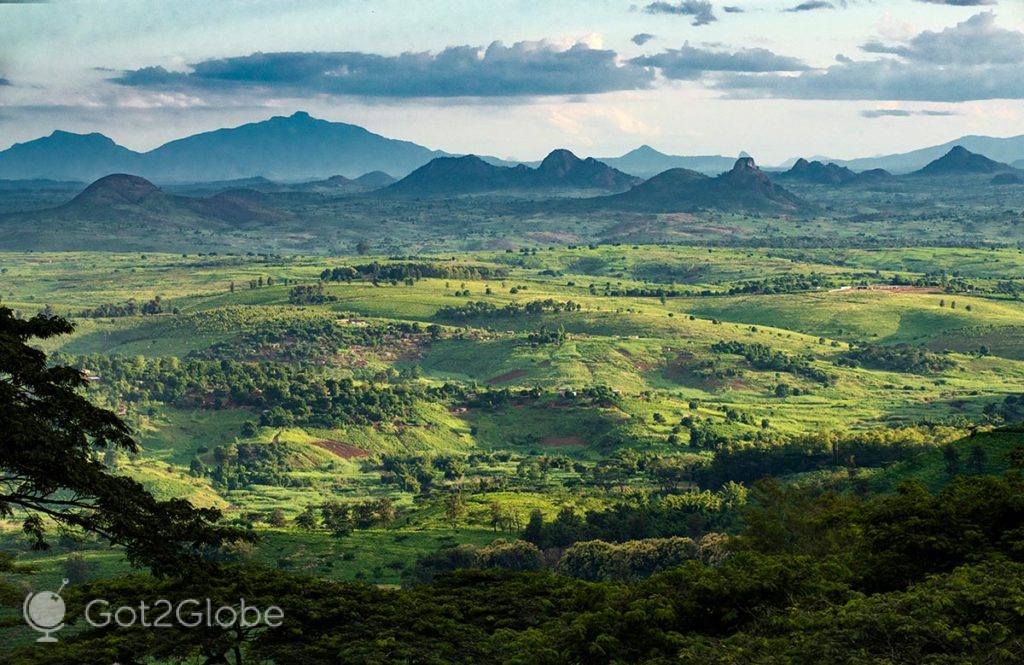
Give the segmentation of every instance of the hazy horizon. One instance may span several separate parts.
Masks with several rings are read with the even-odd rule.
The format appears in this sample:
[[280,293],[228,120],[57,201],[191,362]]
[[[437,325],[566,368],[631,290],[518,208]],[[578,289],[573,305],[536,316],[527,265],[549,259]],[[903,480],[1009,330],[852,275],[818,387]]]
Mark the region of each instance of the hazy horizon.
[[133,150],[146,151],[175,138],[306,110],[315,117],[359,125],[375,133],[454,153],[475,153],[531,161],[560,146],[590,156],[615,156],[645,144],[671,155],[751,154],[767,165],[804,155],[847,159],[908,151],[968,135],[1011,136],[1024,134],[1024,8],[1007,0],[926,0],[802,2],[786,0],[558,3],[445,1],[407,5],[390,1],[333,3],[311,0],[283,5],[269,2],[177,3],[0,3],[0,148],[57,131],[98,132]]

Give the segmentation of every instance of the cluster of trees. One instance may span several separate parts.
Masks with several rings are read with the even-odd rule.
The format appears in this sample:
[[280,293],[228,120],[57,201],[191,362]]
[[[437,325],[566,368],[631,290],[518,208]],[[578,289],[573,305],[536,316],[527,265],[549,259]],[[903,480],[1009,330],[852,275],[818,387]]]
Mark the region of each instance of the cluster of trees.
[[323,358],[353,346],[375,348],[387,347],[399,340],[428,337],[436,340],[442,333],[441,327],[435,324],[424,326],[418,323],[396,323],[357,325],[339,325],[333,321],[325,319],[312,319],[280,325],[270,321],[265,327],[242,333],[229,341],[217,342],[204,350],[191,353],[189,358],[226,359],[270,359],[289,362]]
[[492,303],[484,301],[473,301],[463,305],[442,307],[436,312],[435,317],[442,320],[462,320],[480,317],[516,317],[522,315],[530,316],[548,313],[573,312],[582,310],[582,305],[573,301],[558,301],[550,299],[532,301],[524,304],[516,303],[511,303],[498,307]]
[[95,372],[102,378],[97,388],[108,392],[113,398],[137,402],[153,400],[184,407],[218,409],[237,405],[260,410],[259,424],[269,426],[286,426],[299,423],[322,427],[336,427],[412,420],[416,401],[445,401],[463,395],[462,389],[451,384],[432,388],[418,384],[384,385],[355,382],[349,379],[337,379],[282,363],[192,360],[131,358],[116,356],[88,356],[68,359],[69,364]]
[[190,466],[190,472],[196,476],[208,476],[217,485],[232,490],[258,484],[286,487],[291,486],[302,486],[308,483],[290,474],[295,469],[293,452],[287,444],[276,442],[269,443],[232,443],[215,447],[213,451],[214,465],[208,469],[199,458],[193,459]]
[[1010,394],[1005,397],[1001,403],[991,403],[987,405],[984,410],[985,414],[991,416],[997,416],[1007,423],[1015,424],[1024,422],[1024,394]]
[[578,542],[562,550],[543,551],[534,544],[523,540],[510,541],[498,539],[485,546],[466,544],[441,549],[418,558],[414,566],[407,574],[410,581],[424,583],[432,581],[440,574],[461,569],[501,569],[511,571],[536,571],[547,569],[573,578],[592,581],[607,581],[634,582],[694,560],[712,560],[719,556],[724,538],[719,534],[709,534],[699,544],[689,537],[653,538],[614,543],[597,540]]
[[807,358],[796,358],[783,352],[777,351],[763,344],[757,343],[746,343],[735,341],[718,341],[711,346],[712,351],[724,354],[740,355],[757,370],[784,372],[809,379],[825,385],[830,385],[834,379],[828,373],[813,366]]
[[898,275],[893,275],[889,281],[890,285],[899,286],[932,287],[940,287],[948,293],[966,293],[976,290],[976,286],[968,280],[958,275],[953,275],[943,272],[933,272],[917,277]]
[[527,335],[527,342],[532,346],[540,346],[550,344],[561,344],[568,338],[564,327],[560,325],[553,329],[543,325],[538,330],[532,331]]
[[[142,315],[153,315],[167,312],[160,295],[140,305],[133,298],[122,304],[105,303],[93,308],[80,311],[77,316],[81,318],[112,318]],[[175,308],[170,311],[177,314],[177,309]]]
[[578,542],[565,549],[556,566],[559,573],[580,579],[594,581],[635,581],[647,578],[656,573],[678,567],[690,561],[701,559],[702,551],[707,557],[721,541],[720,534],[709,534],[701,539],[702,547],[690,537],[656,538],[633,540],[622,543],[610,543],[599,540]]
[[377,466],[381,474],[381,482],[385,484],[394,484],[406,491],[417,493],[431,489],[440,478],[451,481],[461,478],[466,471],[467,461],[465,457],[452,455],[429,456],[425,455],[401,455],[385,454],[380,456]]
[[571,507],[564,507],[553,520],[547,522],[540,511],[533,511],[521,537],[543,549],[555,547],[566,547],[580,541],[599,540],[619,543],[632,540],[678,536],[699,537],[709,532],[724,530],[735,517],[736,511],[747,503],[747,488],[735,483],[727,483],[718,492],[698,491],[667,495],[662,497],[641,497],[632,502],[623,502],[605,510],[589,511],[581,516]]
[[[603,294],[604,296],[615,297],[656,297],[663,301],[670,297],[677,297],[688,293],[673,288],[655,287],[630,287],[624,288],[617,286],[614,287],[606,282]],[[590,284],[589,291],[591,295],[598,295],[598,290],[595,284]]]
[[539,571],[542,567],[542,554],[536,545],[522,540],[509,541],[502,539],[498,539],[487,545],[481,546],[465,544],[439,550],[419,557],[408,575],[410,581],[423,583],[432,581],[438,574],[463,569],[499,569],[511,571]]
[[993,289],[997,293],[1006,294],[1016,299],[1024,298],[1024,281],[1020,280],[999,280]]
[[956,366],[954,361],[919,347],[902,343],[894,345],[861,344],[843,354],[837,363],[855,367],[863,366],[874,369],[915,374],[930,374],[942,372]]
[[434,262],[399,262],[382,263],[376,262],[354,266],[340,266],[332,268],[325,268],[320,275],[322,281],[351,281],[362,276],[377,281],[395,281],[416,280],[424,278],[461,279],[498,279],[506,277],[508,273],[506,269],[492,266]]
[[322,283],[319,282],[313,285],[296,285],[289,290],[289,303],[295,305],[318,305],[336,301],[337,297],[332,295],[326,294]]
[[390,524],[397,518],[397,509],[388,497],[356,502],[327,501],[317,506],[309,505],[293,520],[297,527],[307,530],[326,529],[335,537],[343,537],[349,535],[356,529],[367,529]]
[[959,430],[945,427],[908,427],[854,432],[827,432],[802,435],[786,439],[777,436],[764,440],[747,441],[727,440],[721,441],[710,462],[694,464],[691,478],[703,487],[718,487],[731,482],[750,483],[768,476],[776,477],[826,468],[882,466],[907,459],[923,450],[934,449],[958,436]]
[[738,284],[729,288],[724,294],[732,295],[745,294],[771,294],[794,293],[834,288],[842,284],[835,276],[816,273],[808,274],[784,274]]

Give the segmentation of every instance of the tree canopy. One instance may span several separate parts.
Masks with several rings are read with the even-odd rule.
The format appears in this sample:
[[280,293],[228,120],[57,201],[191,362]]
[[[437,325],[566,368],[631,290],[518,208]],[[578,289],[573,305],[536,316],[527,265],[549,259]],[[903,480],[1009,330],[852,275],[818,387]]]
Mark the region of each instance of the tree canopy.
[[72,325],[62,318],[38,315],[27,321],[16,317],[10,308],[0,307],[0,462],[0,516],[23,518],[25,531],[33,537],[36,547],[45,548],[45,519],[98,534],[123,547],[131,563],[149,566],[155,573],[178,571],[200,559],[203,553],[242,534],[214,523],[220,518],[218,510],[194,507],[184,499],[158,500],[140,484],[127,477],[115,475],[100,461],[100,454],[111,448],[135,453],[138,448],[126,424],[113,413],[90,403],[80,392],[87,382],[80,371],[66,366],[49,366],[45,354],[29,344],[34,340],[44,340],[73,331]]

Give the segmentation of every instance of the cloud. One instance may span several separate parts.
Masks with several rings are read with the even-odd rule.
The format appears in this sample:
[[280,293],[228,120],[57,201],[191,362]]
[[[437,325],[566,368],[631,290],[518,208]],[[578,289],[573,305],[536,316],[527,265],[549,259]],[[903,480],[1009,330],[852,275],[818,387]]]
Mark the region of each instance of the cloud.
[[912,111],[900,109],[872,109],[860,111],[860,115],[866,118],[900,117],[923,116],[938,116],[945,117],[959,115],[953,111],[933,110],[928,110]]
[[662,1],[653,2],[644,7],[644,12],[650,14],[665,14],[693,16],[693,26],[701,26],[706,25],[717,20],[714,14],[712,5],[709,0],[681,0],[675,3]]
[[519,42],[509,46],[497,41],[487,47],[453,46],[436,53],[404,53],[395,57],[358,52],[276,52],[207,60],[192,64],[189,72],[172,72],[160,67],[149,67],[125,72],[112,80],[125,86],[219,92],[241,87],[276,94],[313,95],[317,94],[396,98],[501,97],[585,94],[648,88],[654,78],[651,70],[630,62],[620,63],[614,51],[592,48],[582,43],[561,47],[546,41]]
[[997,0],[918,0],[916,1],[932,4],[967,7],[972,6],[989,6],[997,4]]
[[635,65],[658,68],[666,78],[681,80],[692,80],[700,78],[707,72],[744,72],[751,73],[804,71],[810,68],[797,58],[779,55],[762,48],[743,49],[733,52],[711,50],[693,47],[687,43],[678,49],[669,49],[655,55],[637,57],[629,61]]
[[787,9],[783,10],[783,11],[792,13],[810,11],[821,9],[833,9],[835,8],[833,4],[824,0],[809,0]]
[[995,99],[1024,99],[1024,77],[1020,74],[1024,61],[1024,33],[998,28],[991,13],[982,13],[942,31],[925,31],[897,44],[867,43],[861,48],[869,53],[890,56],[875,60],[857,61],[844,56],[827,69],[806,71],[796,76],[736,74],[720,78],[715,85],[736,97],[769,97],[799,99],[845,99],[955,102]]
[[723,6],[723,11],[727,13],[745,13],[745,11],[742,7],[736,6]]
[[631,38],[631,41],[635,44],[641,46],[655,38],[655,35],[648,33],[638,33]]
[[901,44],[889,45],[876,41],[867,42],[860,48],[869,53],[897,55],[909,61],[947,65],[1011,64],[1024,62],[1024,33],[999,28],[995,23],[995,16],[990,12],[982,12],[954,26],[938,32],[924,31]]

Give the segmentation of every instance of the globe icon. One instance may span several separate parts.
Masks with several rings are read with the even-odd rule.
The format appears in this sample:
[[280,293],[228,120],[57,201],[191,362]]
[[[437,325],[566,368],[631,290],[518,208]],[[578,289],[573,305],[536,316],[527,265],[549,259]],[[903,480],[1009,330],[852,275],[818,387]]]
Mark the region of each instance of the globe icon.
[[40,628],[52,629],[60,625],[64,617],[66,610],[65,604],[62,598],[53,592],[46,591],[33,594],[28,606],[28,614],[31,618],[34,625]]
[[60,630],[63,626],[63,621],[66,611],[65,603],[58,592],[46,591],[36,592],[26,596],[23,606],[23,613],[27,624],[35,630],[45,634],[41,637],[36,642],[54,642],[57,640],[49,634]]

